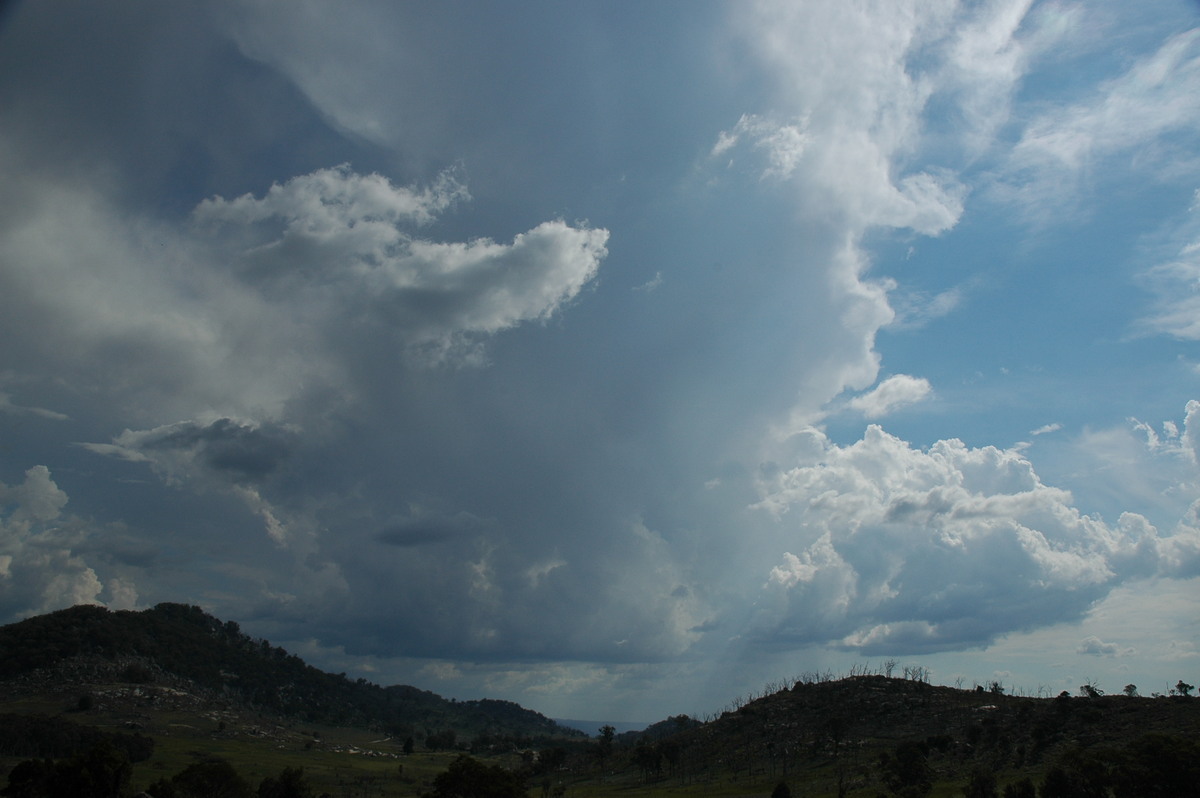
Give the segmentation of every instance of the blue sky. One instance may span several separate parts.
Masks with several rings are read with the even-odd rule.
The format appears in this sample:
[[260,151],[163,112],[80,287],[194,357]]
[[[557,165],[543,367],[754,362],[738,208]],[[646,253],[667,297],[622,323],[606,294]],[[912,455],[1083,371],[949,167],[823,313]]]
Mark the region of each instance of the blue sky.
[[382,3],[17,3],[0,18],[0,488],[0,621],[89,601],[123,610],[173,600],[197,604],[330,670],[462,697],[508,698],[552,716],[641,721],[716,710],[772,681],[892,659],[929,668],[938,683],[1001,681],[1027,693],[1074,691],[1084,682],[1162,692],[1200,666],[1200,7],[1190,2],[940,2]]

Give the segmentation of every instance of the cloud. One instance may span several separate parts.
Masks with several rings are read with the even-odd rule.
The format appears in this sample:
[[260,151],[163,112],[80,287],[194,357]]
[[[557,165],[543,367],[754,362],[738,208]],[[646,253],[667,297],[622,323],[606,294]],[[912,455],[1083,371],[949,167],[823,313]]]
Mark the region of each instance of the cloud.
[[276,185],[261,197],[211,198],[197,205],[193,226],[174,226],[125,209],[93,186],[26,174],[10,186],[25,210],[0,239],[0,332],[9,342],[7,368],[20,375],[58,375],[80,394],[121,404],[146,428],[177,418],[230,417],[278,419],[314,402],[356,401],[381,365],[483,362],[486,338],[523,323],[544,321],[566,306],[595,275],[606,252],[607,231],[556,221],[542,222],[504,244],[484,239],[438,243],[414,235],[434,216],[467,197],[465,188],[447,174],[425,189],[397,187],[383,177],[338,169],[319,170]]
[[14,404],[8,394],[0,392],[0,413],[6,413],[14,415],[33,415],[52,420],[60,421],[69,420],[69,416],[65,414],[39,407],[31,407]]
[[225,418],[220,418],[207,423],[192,421],[180,422],[142,431],[127,430],[115,438],[113,444],[82,444],[88,449],[98,454],[111,455],[137,462],[149,461],[171,482],[194,480],[204,471],[221,475],[224,480],[239,484],[251,484],[263,481],[287,459],[295,445],[296,431],[274,423],[261,424]]
[[[752,52],[776,80],[775,106],[793,118],[748,113],[718,137],[712,155],[725,158],[735,154],[743,143],[766,156],[761,177],[791,180],[798,190],[802,208],[815,215],[835,208],[852,231],[874,226],[909,229],[934,236],[954,226],[962,212],[965,188],[951,172],[941,167],[906,172],[902,165],[918,139],[922,112],[933,88],[926,78],[915,76],[909,62],[927,54],[926,48],[939,38],[949,20],[946,6],[924,15],[901,3],[873,15],[840,3],[806,4],[762,3],[740,7],[734,22]],[[860,58],[844,58],[850,51],[871,55]]]
[[[1070,470],[1059,479],[1070,479],[1072,491],[1088,506],[1115,517],[1126,511],[1136,511],[1161,530],[1198,528],[1195,517],[1197,497],[1200,493],[1200,469],[1196,447],[1200,422],[1200,401],[1192,400],[1185,405],[1182,423],[1168,421],[1156,426],[1133,417],[1120,426],[1085,430],[1077,439],[1057,442],[1058,447],[1065,447],[1071,463]],[[1177,553],[1181,569],[1189,558],[1182,549]]]
[[898,374],[887,378],[870,391],[848,401],[848,407],[861,413],[866,417],[872,419],[887,415],[901,407],[923,401],[933,392],[930,384],[927,379]]
[[642,292],[647,293],[657,290],[664,282],[664,278],[661,271],[656,271],[654,277],[650,280],[642,284],[635,286],[632,290],[635,292]]
[[744,114],[730,131],[721,132],[710,154],[714,158],[723,155],[738,144],[742,139],[749,139],[752,147],[763,152],[768,163],[760,175],[762,179],[784,179],[790,177],[798,167],[809,140],[804,131],[805,124],[803,120],[792,123],[774,122],[752,114]]
[[1082,640],[1077,650],[1078,654],[1102,657],[1122,657],[1134,655],[1138,652],[1131,647],[1124,647],[1114,643],[1105,642],[1094,635],[1090,635]]
[[[1200,340],[1200,239],[1196,239],[1183,246],[1175,257],[1145,271],[1141,276],[1142,281],[1154,297],[1154,306],[1151,312],[1137,322],[1137,330],[1146,333],[1167,335],[1183,341]],[[1193,208],[1193,213],[1200,213],[1200,209]]]
[[835,644],[870,654],[949,650],[987,644],[1006,633],[1084,617],[1091,606],[1124,580],[1160,575],[1185,577],[1196,573],[1200,528],[1186,522],[1165,536],[1138,514],[1125,513],[1114,526],[1077,510],[1068,492],[1042,484],[1032,465],[1017,452],[990,447],[970,448],[955,440],[943,440],[923,452],[871,425],[861,441],[842,448],[814,429],[804,434],[802,462],[764,478],[758,509],[771,515],[782,538],[795,541],[766,576],[755,625],[759,638]]
[[[282,238],[268,247],[286,246],[289,241],[307,238],[339,248],[348,247],[357,254],[379,255],[401,237],[395,226],[403,221],[425,226],[454,203],[471,199],[466,187],[452,172],[443,172],[432,185],[421,190],[396,186],[379,174],[359,175],[344,164],[334,168],[318,170],[272,186],[260,200],[249,194],[231,200],[215,197],[201,202],[192,213],[201,222],[225,221],[246,224],[276,219],[285,223]],[[352,228],[354,241],[346,241]]]
[[[295,428],[276,423],[218,418],[203,422],[193,420],[164,425],[148,430],[125,430],[109,444],[85,443],[80,445],[93,453],[148,465],[169,485],[182,486],[198,494],[215,493],[233,497],[261,522],[268,538],[278,546],[293,549],[302,554],[313,554],[316,544],[316,522],[304,508],[295,505],[281,506],[269,498],[268,488],[276,488],[304,442]],[[315,560],[304,567],[324,568],[324,564]]]
[[1140,174],[1166,176],[1195,172],[1194,158],[1171,144],[1171,134],[1195,129],[1200,123],[1200,28],[1173,35],[1157,51],[1136,61],[1125,73],[1105,83],[1091,100],[1051,109],[1030,121],[1012,151],[1000,192],[1027,207],[1031,214],[1038,213],[1053,204],[1059,205],[1078,193],[1081,181],[1104,175],[1106,161],[1115,156],[1136,152]]
[[375,539],[382,543],[403,548],[423,546],[448,541],[464,535],[484,535],[490,523],[467,512],[460,512],[450,516],[418,507],[412,509],[409,517],[395,521],[375,535]]
[[1062,429],[1062,424],[1054,422],[1042,426],[1033,430],[1029,434],[1032,436],[1038,436],[1055,432]]
[[[0,482],[0,603],[4,608],[3,622],[11,622],[32,614],[47,612],[81,603],[99,604],[105,588],[95,572],[78,552],[91,533],[78,519],[64,517],[62,511],[69,498],[53,480],[47,467],[38,465],[28,469],[21,483],[10,486]],[[128,607],[136,603],[137,593],[131,582],[114,577],[107,585],[113,606]]]
[[[354,667],[355,657],[456,659],[451,682],[477,690],[623,689],[637,715],[664,687],[646,675],[692,673],[670,684],[682,703],[704,668],[749,678],[725,645],[754,616],[745,640],[780,651],[815,642],[850,651],[955,649],[1080,616],[1117,586],[1198,571],[1194,422],[1040,437],[1037,454],[1068,445],[1100,454],[1095,493],[1007,450],[944,441],[921,450],[872,426],[860,442],[840,447],[807,427],[842,406],[875,420],[933,394],[927,379],[885,371],[878,331],[950,327],[967,298],[996,288],[947,269],[1005,269],[956,258],[964,244],[951,239],[885,277],[875,273],[891,254],[956,229],[976,183],[997,180],[1016,194],[1062,166],[1040,136],[1120,89],[1120,79],[1060,118],[1039,98],[1088,76],[1024,85],[1038,59],[1066,60],[1093,18],[1083,5],[1026,2],[748,3],[655,8],[631,30],[626,14],[600,7],[585,20],[567,7],[525,12],[360,4],[331,15],[324,4],[300,1],[283,17],[256,3],[73,18],[70,58],[1,86],[13,109],[0,126],[0,170],[7,178],[0,232],[1,414],[30,455],[15,462],[50,462],[73,503],[58,507],[47,484],[4,506],[6,531],[25,524],[3,566],[13,574],[37,561],[66,583],[30,582],[26,607],[75,595],[119,605],[187,597],[274,638],[300,637]],[[1189,270],[1146,277],[1162,297],[1155,334],[1187,336]],[[39,23],[10,36],[4,58],[29,64],[64,35],[53,8],[20,12]],[[1172,168],[1159,149],[1104,142],[1091,150]],[[968,244],[994,221],[985,215],[955,234]],[[126,523],[102,533],[64,511]],[[964,438],[980,434],[978,416],[965,417]],[[1157,263],[1191,262],[1178,246]]]
[[1032,66],[1044,57],[1057,56],[1077,45],[1073,40],[1089,29],[1082,7],[1061,3],[1034,4],[1031,0],[999,0],[975,5],[955,4],[953,19],[945,29],[934,28],[935,41],[928,46],[935,58],[926,78],[943,98],[942,115],[928,117],[929,136],[947,149],[960,150],[969,162],[985,156],[995,147],[1005,125],[1012,121],[1012,103]]
[[932,321],[950,315],[963,304],[965,290],[960,286],[930,296],[922,292],[898,287],[890,292],[889,299],[896,312],[895,318],[889,327],[895,330],[914,330],[922,328]]
[[594,277],[606,253],[607,230],[571,226],[561,221],[545,222],[503,245],[484,238],[461,243],[439,243],[417,238],[404,228],[406,223],[426,224],[468,193],[451,174],[443,174],[430,189],[398,188],[379,175],[360,176],[343,166],[317,171],[273,186],[262,198],[208,199],[196,208],[195,217],[202,225],[218,222],[223,236],[232,230],[241,242],[242,278],[271,302],[281,294],[342,314],[363,312],[382,329],[398,337],[405,347],[437,362],[471,350],[470,335],[491,335],[526,321],[548,319]]

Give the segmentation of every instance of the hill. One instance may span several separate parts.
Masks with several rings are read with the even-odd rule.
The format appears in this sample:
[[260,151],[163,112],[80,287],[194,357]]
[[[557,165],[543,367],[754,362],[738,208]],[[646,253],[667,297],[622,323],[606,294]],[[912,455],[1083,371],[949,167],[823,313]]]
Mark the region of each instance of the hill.
[[444,772],[475,773],[459,756],[465,750],[488,761],[477,773],[496,775],[504,767],[544,796],[767,795],[781,782],[803,795],[1030,796],[1067,796],[1200,796],[1200,700],[1183,694],[1166,697],[1105,696],[1085,687],[1079,697],[1037,698],[1005,695],[1002,688],[966,690],[880,675],[807,678],[704,721],[681,715],[619,736],[613,728],[594,740],[512,703],[492,700],[457,702],[408,686],[385,687],[322,672],[280,648],[242,634],[236,623],[221,621],[192,606],[164,604],[142,612],[113,612],[84,605],[0,628],[0,714],[0,768],[0,774],[26,757],[70,757],[106,746],[119,749],[133,766],[130,792],[219,761],[260,785],[301,769],[317,793],[408,797],[431,794]]
[[[909,765],[931,784],[956,785],[961,791],[974,773],[991,774],[1001,786],[1028,778],[1040,783],[1050,771],[1064,769],[1070,778],[1085,778],[1076,771],[1095,771],[1113,779],[1139,750],[1173,776],[1183,775],[1185,784],[1200,785],[1200,699],[1181,696],[1150,698],[1094,695],[1079,697],[1034,698],[932,685],[923,681],[874,675],[805,682],[760,698],[702,724],[683,716],[657,723],[641,735],[623,734],[608,766],[611,782],[712,785],[719,782],[769,785],[782,781],[805,785],[805,795],[840,795],[867,789],[867,794],[898,794],[897,773]],[[1198,786],[1192,790],[1121,794],[1199,795]],[[1144,774],[1143,783],[1152,784],[1157,776]]]
[[236,622],[222,622],[194,606],[166,603],[144,611],[109,611],[97,606],[82,605],[0,627],[0,695],[6,698],[52,691],[78,691],[91,684],[160,685],[203,702],[252,708],[313,723],[373,728],[401,738],[414,737],[436,747],[479,738],[521,740],[580,737],[584,735],[512,702],[494,700],[452,701],[412,686],[384,686],[319,671],[283,649],[245,635]]

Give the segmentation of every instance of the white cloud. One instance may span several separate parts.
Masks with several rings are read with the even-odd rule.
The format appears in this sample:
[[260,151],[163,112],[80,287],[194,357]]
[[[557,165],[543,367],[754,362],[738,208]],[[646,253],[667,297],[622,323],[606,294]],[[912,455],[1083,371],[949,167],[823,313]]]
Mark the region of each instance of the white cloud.
[[889,327],[896,330],[911,330],[918,329],[937,319],[947,316],[959,308],[964,300],[965,290],[960,286],[930,296],[922,292],[898,288],[891,291],[889,295],[890,302],[895,309],[896,317]]
[[793,123],[780,123],[770,121],[753,114],[744,114],[731,131],[724,131],[720,133],[711,153],[714,158],[735,147],[742,138],[751,139],[753,148],[766,152],[767,164],[761,175],[762,179],[784,179],[790,177],[799,165],[809,140],[804,130],[806,124],[803,120]]
[[[416,229],[468,194],[450,174],[424,189],[397,187],[384,178],[339,168],[314,171],[270,188],[263,197],[209,198],[196,207],[194,228],[179,229],[120,211],[117,204],[88,186],[25,178],[10,185],[25,210],[0,237],[0,330],[9,342],[7,366],[19,375],[54,375],[82,394],[125,404],[128,422],[156,426],[166,420],[227,415],[273,420],[292,413],[311,395],[354,400],[363,389],[351,372],[366,370],[363,360],[411,355],[410,363],[479,361],[484,338],[522,323],[547,319],[571,301],[595,274],[606,253],[607,231],[547,221],[503,244],[484,239],[438,243],[413,236]],[[5,411],[55,414],[3,401]]]
[[992,0],[985,3],[958,6],[955,23],[948,27],[945,40],[931,46],[941,57],[930,78],[940,91],[955,101],[948,119],[936,120],[951,126],[951,131],[934,131],[933,136],[944,135],[947,139],[938,142],[949,147],[965,147],[968,159],[979,157],[994,146],[997,134],[1010,119],[1013,97],[1034,60],[1047,52],[1059,49],[1072,34],[1085,27],[1080,6],[1059,2],[1040,3],[1035,8],[1032,0]]
[[1118,644],[1104,641],[1094,635],[1090,635],[1082,640],[1077,650],[1077,654],[1082,654],[1101,657],[1122,657],[1136,654],[1136,650],[1131,647],[1123,647]]
[[1143,279],[1155,297],[1155,306],[1152,312],[1138,324],[1146,332],[1168,335],[1181,340],[1200,340],[1200,239],[1184,246],[1177,258],[1149,269],[1143,275]]
[[[200,222],[220,221],[247,224],[273,219],[283,220],[285,227],[282,241],[302,237],[333,244],[335,248],[349,247],[354,253],[379,255],[401,238],[396,226],[403,221],[425,226],[456,202],[470,200],[469,191],[452,172],[445,172],[430,186],[421,190],[396,186],[379,174],[359,175],[345,164],[292,178],[283,184],[274,184],[260,200],[249,194],[231,200],[215,197],[202,201],[193,213]],[[344,240],[353,234],[353,241]]]
[[901,407],[923,401],[931,394],[932,388],[928,380],[898,373],[882,381],[872,390],[849,401],[848,406],[871,419],[882,417]]
[[957,224],[966,190],[949,170],[933,168],[906,172],[903,163],[917,145],[924,107],[934,87],[925,77],[915,75],[908,61],[943,34],[953,8],[949,3],[919,9],[908,2],[866,8],[839,3],[792,4],[763,2],[738,7],[737,22],[750,47],[776,80],[776,106],[799,121],[784,122],[761,115],[745,114],[731,130],[720,133],[713,154],[732,155],[743,139],[768,156],[762,177],[789,178],[796,184],[805,211],[816,216],[835,211],[856,234],[872,226],[907,228],[934,236]]
[[[1181,426],[1172,421],[1161,425],[1161,433],[1151,424],[1135,419],[1119,427],[1086,431],[1076,440],[1058,444],[1068,447],[1070,466],[1059,479],[1070,479],[1073,490],[1083,502],[1115,517],[1127,510],[1139,512],[1161,530],[1199,528],[1195,516],[1197,498],[1200,494],[1200,473],[1196,446],[1200,424],[1200,400],[1187,402]],[[1181,550],[1178,554],[1181,567],[1190,558]]]
[[122,213],[118,203],[88,185],[26,178],[10,185],[25,210],[0,239],[0,327],[9,343],[7,365],[19,374],[54,379],[94,404],[113,401],[125,408],[125,423],[161,423],[164,418],[185,418],[207,412],[270,414],[317,382],[338,383],[339,363],[324,356],[325,348],[314,330],[300,321],[305,316],[263,301],[230,276],[220,259],[210,259],[202,246],[188,235],[138,215]]
[[[96,573],[76,550],[90,535],[77,519],[63,518],[62,511],[68,501],[67,494],[58,487],[47,468],[39,465],[26,470],[23,482],[10,486],[0,483],[0,606],[4,606],[3,621],[8,622],[33,614],[51,611],[81,603],[99,604],[104,588]],[[116,579],[109,583],[113,601],[122,607],[137,599],[132,583]]]
[[1164,536],[1142,516],[1126,512],[1115,526],[1080,512],[1068,492],[1043,484],[1030,463],[1017,452],[989,447],[973,449],[956,440],[940,441],[922,452],[872,425],[861,441],[842,448],[814,429],[805,433],[799,464],[764,478],[757,508],[773,516],[785,553],[767,577],[756,622],[759,634],[802,642],[829,642],[870,653],[952,649],[988,643],[1004,633],[1080,618],[1118,583],[1143,576],[1192,576],[1200,565],[1200,529],[1186,523]]
[[664,278],[661,271],[656,271],[654,277],[650,280],[640,285],[634,287],[632,290],[636,292],[642,292],[647,293],[657,290],[664,282]]
[[[863,389],[875,381],[880,361],[873,348],[877,331],[888,324],[913,327],[951,312],[961,302],[961,290],[952,289],[930,299],[903,289],[891,280],[868,280],[869,259],[859,250],[864,234],[875,228],[893,228],[936,237],[954,227],[962,214],[968,190],[951,163],[929,162],[925,148],[931,99],[971,105],[976,111],[963,112],[974,128],[991,130],[1004,115],[982,116],[998,97],[1007,97],[1023,72],[1025,45],[1015,42],[1027,4],[998,2],[962,10],[953,2],[876,4],[757,2],[733,7],[734,28],[769,80],[769,111],[746,113],[715,137],[709,159],[734,166],[716,176],[717,182],[732,180],[747,170],[775,197],[791,191],[796,219],[828,230],[843,242],[835,254],[822,260],[833,295],[826,308],[845,337],[855,339],[828,364],[812,363],[786,430],[795,430],[819,417],[819,407],[845,389]],[[964,124],[960,118],[946,140],[962,139]],[[977,71],[965,76],[960,66],[970,61]],[[958,159],[958,146],[938,150]]]
[[1135,62],[1125,73],[1105,84],[1093,100],[1046,111],[1027,125],[1009,160],[1003,193],[1026,206],[1031,213],[1040,212],[1054,204],[1059,205],[1078,191],[1079,180],[1089,180],[1102,173],[1108,158],[1127,153],[1137,158],[1141,174],[1195,172],[1193,158],[1184,157],[1167,142],[1170,134],[1200,127],[1200,28],[1172,36],[1157,51]]
[[[361,176],[344,167],[320,170],[273,186],[263,198],[209,199],[195,209],[200,222],[221,221],[245,237],[240,255],[245,281],[258,288],[268,302],[281,294],[322,306],[332,305],[339,316],[365,309],[382,328],[396,334],[409,349],[438,361],[470,348],[470,335],[496,333],[525,321],[547,319],[592,279],[606,253],[607,231],[548,221],[502,245],[484,238],[462,243],[440,243],[416,238],[403,228],[405,222],[426,223],[467,193],[451,175],[443,175],[432,188],[420,191],[396,186],[378,175]],[[282,222],[282,233],[273,226],[263,222]]]
[[1033,436],[1038,436],[1055,432],[1062,429],[1062,424],[1054,422],[1042,426],[1028,433]]

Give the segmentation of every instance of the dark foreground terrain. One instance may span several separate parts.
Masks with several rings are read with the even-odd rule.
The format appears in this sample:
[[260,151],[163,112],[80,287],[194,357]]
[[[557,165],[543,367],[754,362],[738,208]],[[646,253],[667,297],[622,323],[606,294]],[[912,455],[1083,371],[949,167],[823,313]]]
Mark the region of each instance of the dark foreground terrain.
[[966,690],[927,684],[919,667],[910,678],[865,675],[805,678],[703,722],[682,715],[641,731],[588,738],[508,701],[453,702],[409,686],[383,687],[326,673],[191,606],[169,604],[142,612],[114,612],[82,606],[0,628],[0,784],[4,795],[116,797],[146,791],[158,798],[237,796],[531,796],[680,795],[1060,797],[1200,796],[1200,702],[1182,680],[1174,694],[1166,697],[1108,696],[1085,684],[1078,695],[1038,698],[1006,695],[999,686]]

